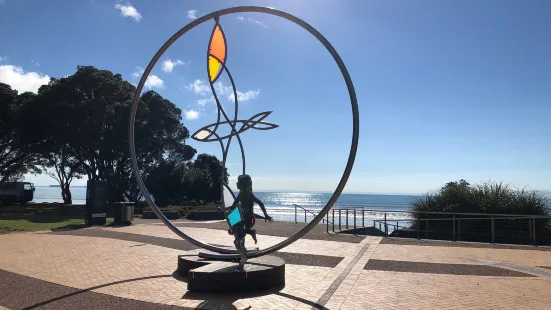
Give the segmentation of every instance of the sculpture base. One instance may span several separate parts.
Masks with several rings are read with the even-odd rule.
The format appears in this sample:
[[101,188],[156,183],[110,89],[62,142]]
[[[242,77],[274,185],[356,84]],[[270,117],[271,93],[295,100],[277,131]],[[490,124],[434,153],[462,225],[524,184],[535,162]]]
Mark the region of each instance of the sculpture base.
[[224,261],[203,259],[198,256],[200,250],[195,250],[186,252],[178,257],[178,267],[177,272],[182,276],[187,277],[188,283],[188,290],[194,292],[215,292],[219,293],[248,292],[270,289],[276,287],[283,287],[285,284],[285,262],[278,257],[267,255],[261,257],[249,259],[245,265],[243,270],[239,270],[239,261]]

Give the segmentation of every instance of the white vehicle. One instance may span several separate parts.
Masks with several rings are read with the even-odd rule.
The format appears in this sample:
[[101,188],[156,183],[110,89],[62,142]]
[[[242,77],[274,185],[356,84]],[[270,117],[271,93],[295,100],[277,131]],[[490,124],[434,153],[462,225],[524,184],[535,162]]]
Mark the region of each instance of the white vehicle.
[[33,200],[35,188],[33,183],[25,182],[4,182],[0,184],[0,205],[6,204],[10,204],[16,202],[25,203]]

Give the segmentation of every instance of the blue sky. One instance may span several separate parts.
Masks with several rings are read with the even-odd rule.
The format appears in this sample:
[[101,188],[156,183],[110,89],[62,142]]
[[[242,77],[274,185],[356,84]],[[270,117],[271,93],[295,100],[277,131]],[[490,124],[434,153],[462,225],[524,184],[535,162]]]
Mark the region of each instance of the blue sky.
[[[345,192],[418,193],[438,188],[447,181],[463,178],[475,183],[488,180],[503,181],[515,186],[551,190],[551,121],[551,1],[474,1],[366,1],[291,0],[285,1],[232,1],[231,5],[254,5],[275,7],[296,15],[317,28],[337,49],[349,70],[357,92],[360,110],[360,142],[355,167]],[[330,190],[336,186],[346,162],[351,138],[351,111],[344,81],[330,56],[316,40],[296,25],[276,17],[253,13],[223,16],[220,21],[227,37],[228,51],[227,65],[241,94],[240,118],[247,118],[259,112],[274,111],[267,120],[281,126],[271,131],[249,130],[242,135],[247,158],[247,166],[257,190]],[[173,34],[194,18],[228,6],[224,1],[135,0],[127,3],[108,0],[64,1],[0,0],[0,80],[18,89],[35,91],[49,76],[58,77],[73,73],[78,65],[91,65],[119,73],[133,83],[159,47]],[[216,121],[215,107],[202,87],[207,80],[205,54],[213,22],[206,22],[173,44],[153,70],[148,85],[184,110],[184,122],[191,132]],[[240,159],[238,148],[232,148],[227,164],[233,177],[239,173]],[[219,145],[199,142],[188,141],[200,151],[220,155]],[[40,185],[55,184],[46,175],[25,177]],[[232,105],[224,92],[223,107],[230,109]],[[220,89],[223,93],[228,82],[222,78]]]

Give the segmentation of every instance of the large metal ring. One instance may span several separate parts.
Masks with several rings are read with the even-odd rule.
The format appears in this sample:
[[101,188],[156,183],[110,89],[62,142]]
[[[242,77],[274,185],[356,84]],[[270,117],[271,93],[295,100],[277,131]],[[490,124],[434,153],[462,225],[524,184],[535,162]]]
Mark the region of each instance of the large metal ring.
[[[197,240],[189,236],[180,230],[165,217],[156,205],[149,194],[140,175],[135,151],[134,138],[134,131],[135,119],[141,93],[146,80],[154,66],[167,49],[180,37],[195,27],[218,16],[226,15],[235,13],[252,12],[264,13],[284,18],[300,26],[317,38],[329,52],[337,64],[345,81],[349,94],[352,111],[352,122],[353,126],[351,147],[347,163],[341,178],[333,194],[321,212],[306,226],[294,235],[283,241],[268,248],[246,253],[249,258],[257,257],[277,251],[291,244],[301,238],[320,222],[334,205],[344,188],[352,170],[357,151],[359,135],[359,115],[357,99],[351,78],[340,56],[326,38],[313,27],[297,17],[285,12],[271,8],[252,6],[239,6],[216,11],[201,17],[191,22],[177,32],[159,49],[146,68],[137,87],[131,109],[129,129],[129,143],[132,166],[137,183],[145,199],[159,219],[172,231],[185,240],[201,248],[221,253],[227,252],[227,249],[220,248]],[[238,254],[234,254],[237,259]]]

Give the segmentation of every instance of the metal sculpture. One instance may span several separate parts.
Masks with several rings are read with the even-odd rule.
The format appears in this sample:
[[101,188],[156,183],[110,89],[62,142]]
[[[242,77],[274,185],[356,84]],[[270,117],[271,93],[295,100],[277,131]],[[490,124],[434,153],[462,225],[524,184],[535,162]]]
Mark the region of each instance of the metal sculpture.
[[[271,8],[252,6],[241,6],[216,11],[196,19],[181,29],[170,38],[157,52],[144,71],[137,88],[131,109],[129,133],[129,143],[132,166],[138,185],[146,200],[159,219],[176,234],[185,240],[197,246],[224,255],[205,255],[211,258],[238,259],[259,257],[279,250],[289,245],[302,237],[322,220],[335,203],[343,190],[352,170],[357,150],[359,135],[359,115],[356,95],[351,78],[342,60],[329,41],[314,28],[302,20],[288,13]],[[153,201],[146,188],[139,172],[134,143],[134,125],[140,96],[145,83],[151,71],[164,52],[180,37],[195,27],[210,20],[214,20],[215,24],[209,45],[207,60],[207,68],[210,84],[218,106],[218,119],[216,123],[204,127],[193,134],[194,139],[205,142],[218,141],[223,151],[223,171],[225,171],[225,160],[231,139],[235,136],[240,145],[243,165],[243,175],[245,175],[245,154],[239,135],[250,128],[264,130],[276,128],[277,125],[263,121],[272,112],[261,112],[246,120],[237,120],[238,105],[236,88],[230,73],[225,64],[227,53],[224,35],[219,23],[219,18],[232,13],[255,12],[268,14],[284,18],[300,26],[314,36],[329,52],[338,66],[346,84],[349,94],[352,111],[352,140],[347,163],[341,178],[333,194],[325,206],[313,220],[296,234],[281,242],[268,248],[236,254],[234,251],[208,244],[195,239],[181,231],[165,217]],[[235,112],[233,120],[230,120],[218,101],[213,84],[219,77],[223,70],[227,73],[233,87],[235,102]],[[228,125],[232,128],[230,134],[221,137],[216,132],[220,125]],[[222,182],[232,195],[235,195],[228,185]],[[221,140],[229,139],[225,146]],[[220,121],[220,115],[224,116],[225,121]],[[237,129],[237,124],[242,125]],[[242,198],[234,200],[238,202]]]
[[[228,53],[226,39],[218,18],[215,14],[215,23],[210,38],[207,53],[207,71],[210,87],[217,106],[217,122],[199,129],[192,135],[193,139],[202,142],[219,142],[222,153],[221,195],[224,206],[224,187],[226,187],[233,196],[233,192],[225,181],[227,155],[231,144],[232,138],[237,137],[242,157],[242,175],[239,176],[237,186],[240,191],[238,196],[234,198],[232,207],[223,209],[229,228],[228,232],[235,237],[234,244],[240,256],[240,265],[241,269],[247,260],[245,242],[246,234],[250,234],[256,243],[256,232],[253,228],[255,219],[253,208],[255,202],[260,205],[267,220],[273,221],[267,214],[263,204],[252,192],[252,178],[246,174],[246,168],[245,153],[240,134],[249,129],[267,130],[277,128],[277,125],[263,121],[272,111],[258,113],[246,121],[237,119],[239,107],[237,91],[234,80],[226,64]],[[233,120],[230,119],[220,103],[215,87],[215,83],[221,76],[224,71],[228,77],[233,91],[234,111]],[[224,125],[230,125],[230,133],[221,137],[217,134],[217,130]],[[236,128],[237,124],[241,124],[240,129]],[[220,122],[222,115],[225,121]],[[222,142],[227,139],[226,145]]]

